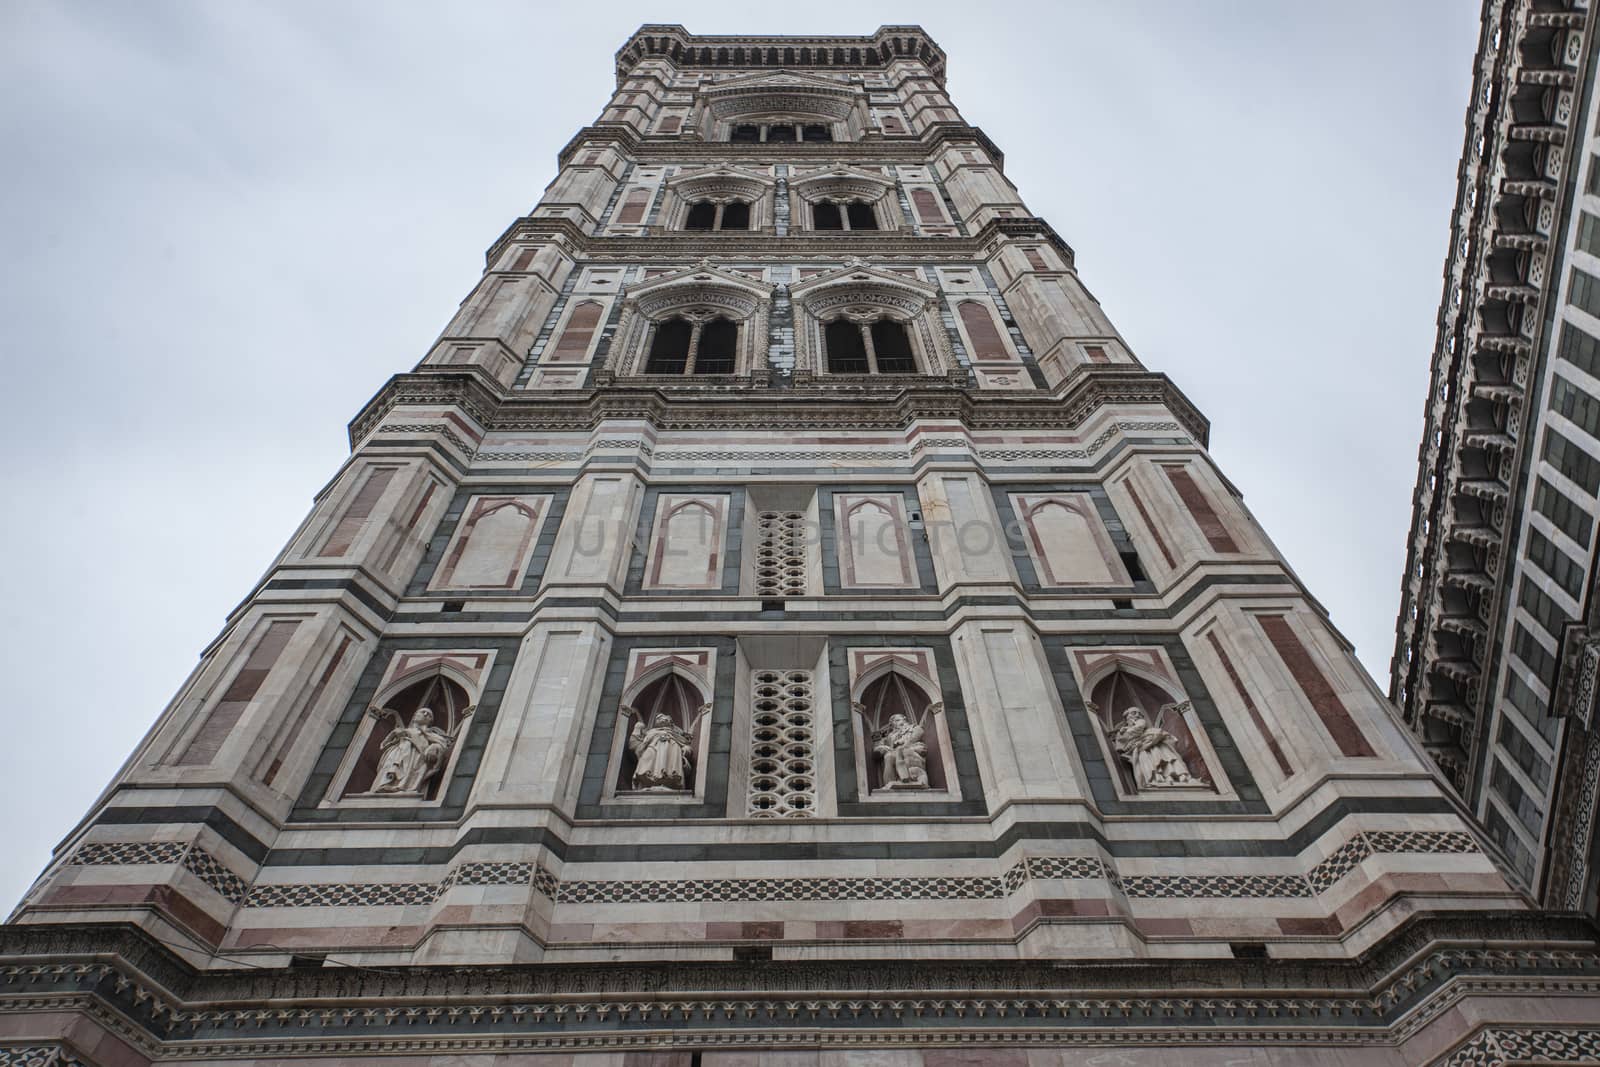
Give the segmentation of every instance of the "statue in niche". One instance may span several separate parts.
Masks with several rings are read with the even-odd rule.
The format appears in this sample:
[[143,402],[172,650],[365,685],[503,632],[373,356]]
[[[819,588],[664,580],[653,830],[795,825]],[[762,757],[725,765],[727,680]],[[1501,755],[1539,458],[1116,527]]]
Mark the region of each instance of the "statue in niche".
[[872,735],[873,752],[881,758],[881,788],[889,790],[910,789],[926,789],[929,785],[926,764],[925,730],[922,721],[912,722],[904,713],[893,713],[885,727]]
[[402,795],[421,794],[427,785],[443,768],[462,726],[476,708],[468,706],[448,732],[435,727],[433,710],[426,706],[418,708],[408,725],[398,712],[373,704],[368,713],[378,719],[387,717],[393,722],[390,731],[380,744],[379,762],[370,791],[375,794]]
[[[670,715],[658,711],[647,724],[644,717],[625,705],[622,710],[636,720],[628,739],[628,746],[636,761],[631,780],[633,789],[641,791],[666,792],[686,792],[692,779],[692,752],[694,740],[691,732],[682,728]],[[695,723],[710,710],[711,704],[703,704],[695,717]]]
[[1136,788],[1151,789],[1178,786],[1203,786],[1209,784],[1204,779],[1194,777],[1177,747],[1178,738],[1160,726],[1167,714],[1176,711],[1181,713],[1186,703],[1163,705],[1158,712],[1156,722],[1152,723],[1144,711],[1136,706],[1127,707],[1112,736],[1112,748],[1130,764]]

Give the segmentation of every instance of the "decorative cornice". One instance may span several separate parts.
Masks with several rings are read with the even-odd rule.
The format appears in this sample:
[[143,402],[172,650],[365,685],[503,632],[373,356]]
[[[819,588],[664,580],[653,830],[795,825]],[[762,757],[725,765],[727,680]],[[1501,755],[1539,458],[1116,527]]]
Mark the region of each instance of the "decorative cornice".
[[1027,428],[1070,429],[1082,424],[1093,412],[1109,404],[1157,404],[1165,406],[1202,446],[1208,441],[1209,423],[1167,376],[1133,367],[1084,365],[1050,393],[984,393],[946,380],[919,377],[909,383],[890,380],[852,380],[849,389],[816,382],[791,389],[698,389],[691,396],[621,377],[603,388],[569,391],[557,395],[508,392],[472,368],[427,366],[392,378],[349,425],[352,448],[364,440],[395,406],[458,405],[487,430],[588,431],[609,419],[642,419],[663,430],[759,431],[838,428],[901,428],[922,419],[956,419],[970,427],[988,429]]
[[0,926],[0,1011],[77,1010],[101,1020],[120,1018],[140,1047],[193,1056],[240,1056],[272,1050],[349,1054],[405,1047],[412,1052],[584,1047],[628,1048],[670,1030],[700,1046],[785,1044],[790,1034],[810,1044],[881,1046],[925,1041],[930,1029],[945,1039],[990,1043],[1168,1045],[1175,1041],[1209,1044],[1295,1040],[1357,1045],[1403,1039],[1464,995],[1600,995],[1600,963],[1593,926],[1572,917],[1490,913],[1448,913],[1410,920],[1356,960],[1222,959],[1129,962],[1001,960],[976,962],[896,959],[477,966],[263,967],[197,971],[139,929],[123,925]]
[[1495,678],[1509,575],[1505,541],[1517,524],[1509,519],[1522,491],[1519,473],[1535,416],[1524,395],[1537,376],[1530,362],[1544,343],[1541,306],[1551,293],[1553,237],[1572,166],[1560,147],[1575,111],[1572,89],[1586,55],[1587,17],[1580,9],[1536,13],[1528,0],[1485,0],[1432,368],[1389,694],[1459,790],[1470,795],[1488,739],[1480,723]]
[[511,224],[486,252],[487,263],[493,264],[510,243],[552,243],[570,256],[596,261],[618,259],[633,263],[645,259],[655,262],[698,261],[710,256],[738,263],[770,261],[790,265],[809,256],[835,262],[852,256],[869,257],[880,263],[893,256],[921,261],[936,260],[958,261],[990,258],[1000,238],[1047,241],[1060,251],[1070,270],[1074,264],[1074,251],[1042,217],[993,218],[972,237],[919,237],[906,230],[854,231],[829,231],[825,236],[797,230],[783,237],[753,232],[660,232],[645,236],[600,237],[588,234],[566,218],[524,217]]
[[766,70],[776,67],[854,72],[877,72],[898,59],[921,62],[942,86],[945,74],[946,54],[920,26],[883,26],[870,36],[796,36],[694,35],[677,24],[646,24],[637,29],[616,53],[616,73],[618,86],[643,59],[661,59],[681,70],[728,69]]

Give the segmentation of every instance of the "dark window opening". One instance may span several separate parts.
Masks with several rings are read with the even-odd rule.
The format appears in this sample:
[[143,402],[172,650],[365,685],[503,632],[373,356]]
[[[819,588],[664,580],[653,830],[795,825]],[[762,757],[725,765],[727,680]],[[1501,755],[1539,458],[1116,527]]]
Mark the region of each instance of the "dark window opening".
[[820,202],[813,205],[813,225],[816,230],[843,230],[844,224],[839,205],[827,202]]
[[650,348],[645,370],[646,374],[684,374],[687,365],[693,328],[690,323],[681,319],[671,319],[658,325]]
[[724,205],[722,215],[720,230],[748,230],[750,222],[750,204],[742,202],[731,202]]
[[853,201],[847,207],[847,214],[850,230],[875,230],[879,228],[874,210],[870,204],[860,201]]
[[738,328],[734,323],[718,317],[705,324],[701,330],[693,370],[695,374],[733,374],[735,369]]
[[867,354],[861,330],[857,324],[841,319],[828,324],[825,330],[828,369],[830,373],[845,374],[863,374],[868,372]]
[[903,324],[885,319],[872,323],[871,334],[878,372],[886,374],[915,374],[917,369],[908,334]]
[[730,138],[732,142],[741,143],[760,142],[760,127],[753,124],[741,124],[733,127]]
[[1133,606],[1132,600],[1127,598],[1112,598],[1113,610],[1131,610]]
[[1132,550],[1124,550],[1119,552],[1119,556],[1124,567],[1128,574],[1131,581],[1135,582],[1146,581],[1147,577],[1143,569],[1137,552]]
[[691,204],[685,223],[685,230],[711,231],[714,227],[716,218],[716,205],[707,201],[702,201]]
[[831,142],[833,139],[831,127],[821,124],[808,124],[803,127],[803,140],[807,142]]
[[795,127],[791,125],[772,125],[767,130],[767,143],[794,143],[797,141]]

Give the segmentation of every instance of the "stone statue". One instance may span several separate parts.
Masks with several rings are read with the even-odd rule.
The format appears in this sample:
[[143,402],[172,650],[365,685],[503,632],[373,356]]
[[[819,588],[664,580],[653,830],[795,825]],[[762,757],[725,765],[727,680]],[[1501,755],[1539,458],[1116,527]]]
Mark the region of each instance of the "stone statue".
[[657,713],[647,726],[642,717],[636,720],[628,740],[629,748],[637,760],[631,782],[634,790],[671,791],[679,792],[688,790],[692,765],[693,737],[665,713]]
[[890,718],[888,725],[873,735],[873,750],[882,760],[881,789],[928,789],[929,783],[926,768],[926,749],[923,725],[910,721],[905,714],[895,713]]
[[[1177,736],[1150,722],[1142,708],[1131,706],[1124,710],[1122,720],[1112,736],[1112,746],[1131,766],[1136,787],[1142,789],[1176,786],[1205,785],[1205,780],[1194,778],[1177,748]],[[1163,713],[1179,706],[1168,705],[1162,708]]]
[[377,794],[421,794],[428,782],[442,770],[462,726],[476,708],[469,705],[450,732],[435,728],[433,712],[429,707],[418,708],[407,725],[394,710],[372,705],[368,712],[375,718],[389,717],[394,724],[380,745],[380,759],[370,792]]

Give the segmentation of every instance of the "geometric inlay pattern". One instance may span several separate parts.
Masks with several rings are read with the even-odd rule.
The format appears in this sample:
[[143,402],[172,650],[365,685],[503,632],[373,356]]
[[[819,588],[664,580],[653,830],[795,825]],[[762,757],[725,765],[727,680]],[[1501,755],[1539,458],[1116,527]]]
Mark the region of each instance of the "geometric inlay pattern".
[[87,1063],[74,1055],[61,1045],[32,1045],[30,1046],[0,1047],[0,1067],[90,1067]]
[[1445,1059],[1437,1061],[1441,1067],[1509,1067],[1522,1064],[1600,1064],[1600,1029],[1503,1027],[1484,1029]]
[[91,843],[83,845],[73,854],[68,862],[74,865],[110,865],[173,864],[181,860],[188,846],[181,842],[118,842],[114,843]]
[[72,864],[122,865],[178,862],[233,903],[251,907],[404,906],[434,904],[452,885],[527,885],[556,903],[618,903],[846,900],[957,900],[1004,899],[1033,879],[1094,879],[1107,881],[1130,898],[1308,898],[1325,890],[1375,853],[1466,853],[1478,851],[1472,836],[1461,832],[1362,831],[1313,868],[1311,874],[1205,875],[1120,875],[1103,860],[1087,856],[1027,856],[1000,876],[864,877],[824,878],[744,878],[676,880],[560,880],[547,869],[525,862],[479,862],[459,864],[440,883],[292,883],[257,885],[253,888],[199,847],[175,842],[94,843],[82,846],[67,861]]
[[739,879],[577,881],[560,882],[556,903],[626,903],[849,900],[994,899],[1006,895],[1000,879],[989,877],[896,877],[839,878],[759,878]]
[[183,857],[183,868],[194,874],[232,904],[237,905],[246,898],[249,888],[248,883],[223,865],[202,848],[195,846]]
[[399,906],[432,904],[443,888],[435,883],[292,883],[259,885],[252,890],[245,902],[246,907],[382,906],[389,905]]
[[804,670],[754,671],[751,711],[751,770],[747,814],[759,818],[806,818],[815,816],[816,802],[812,673]]

